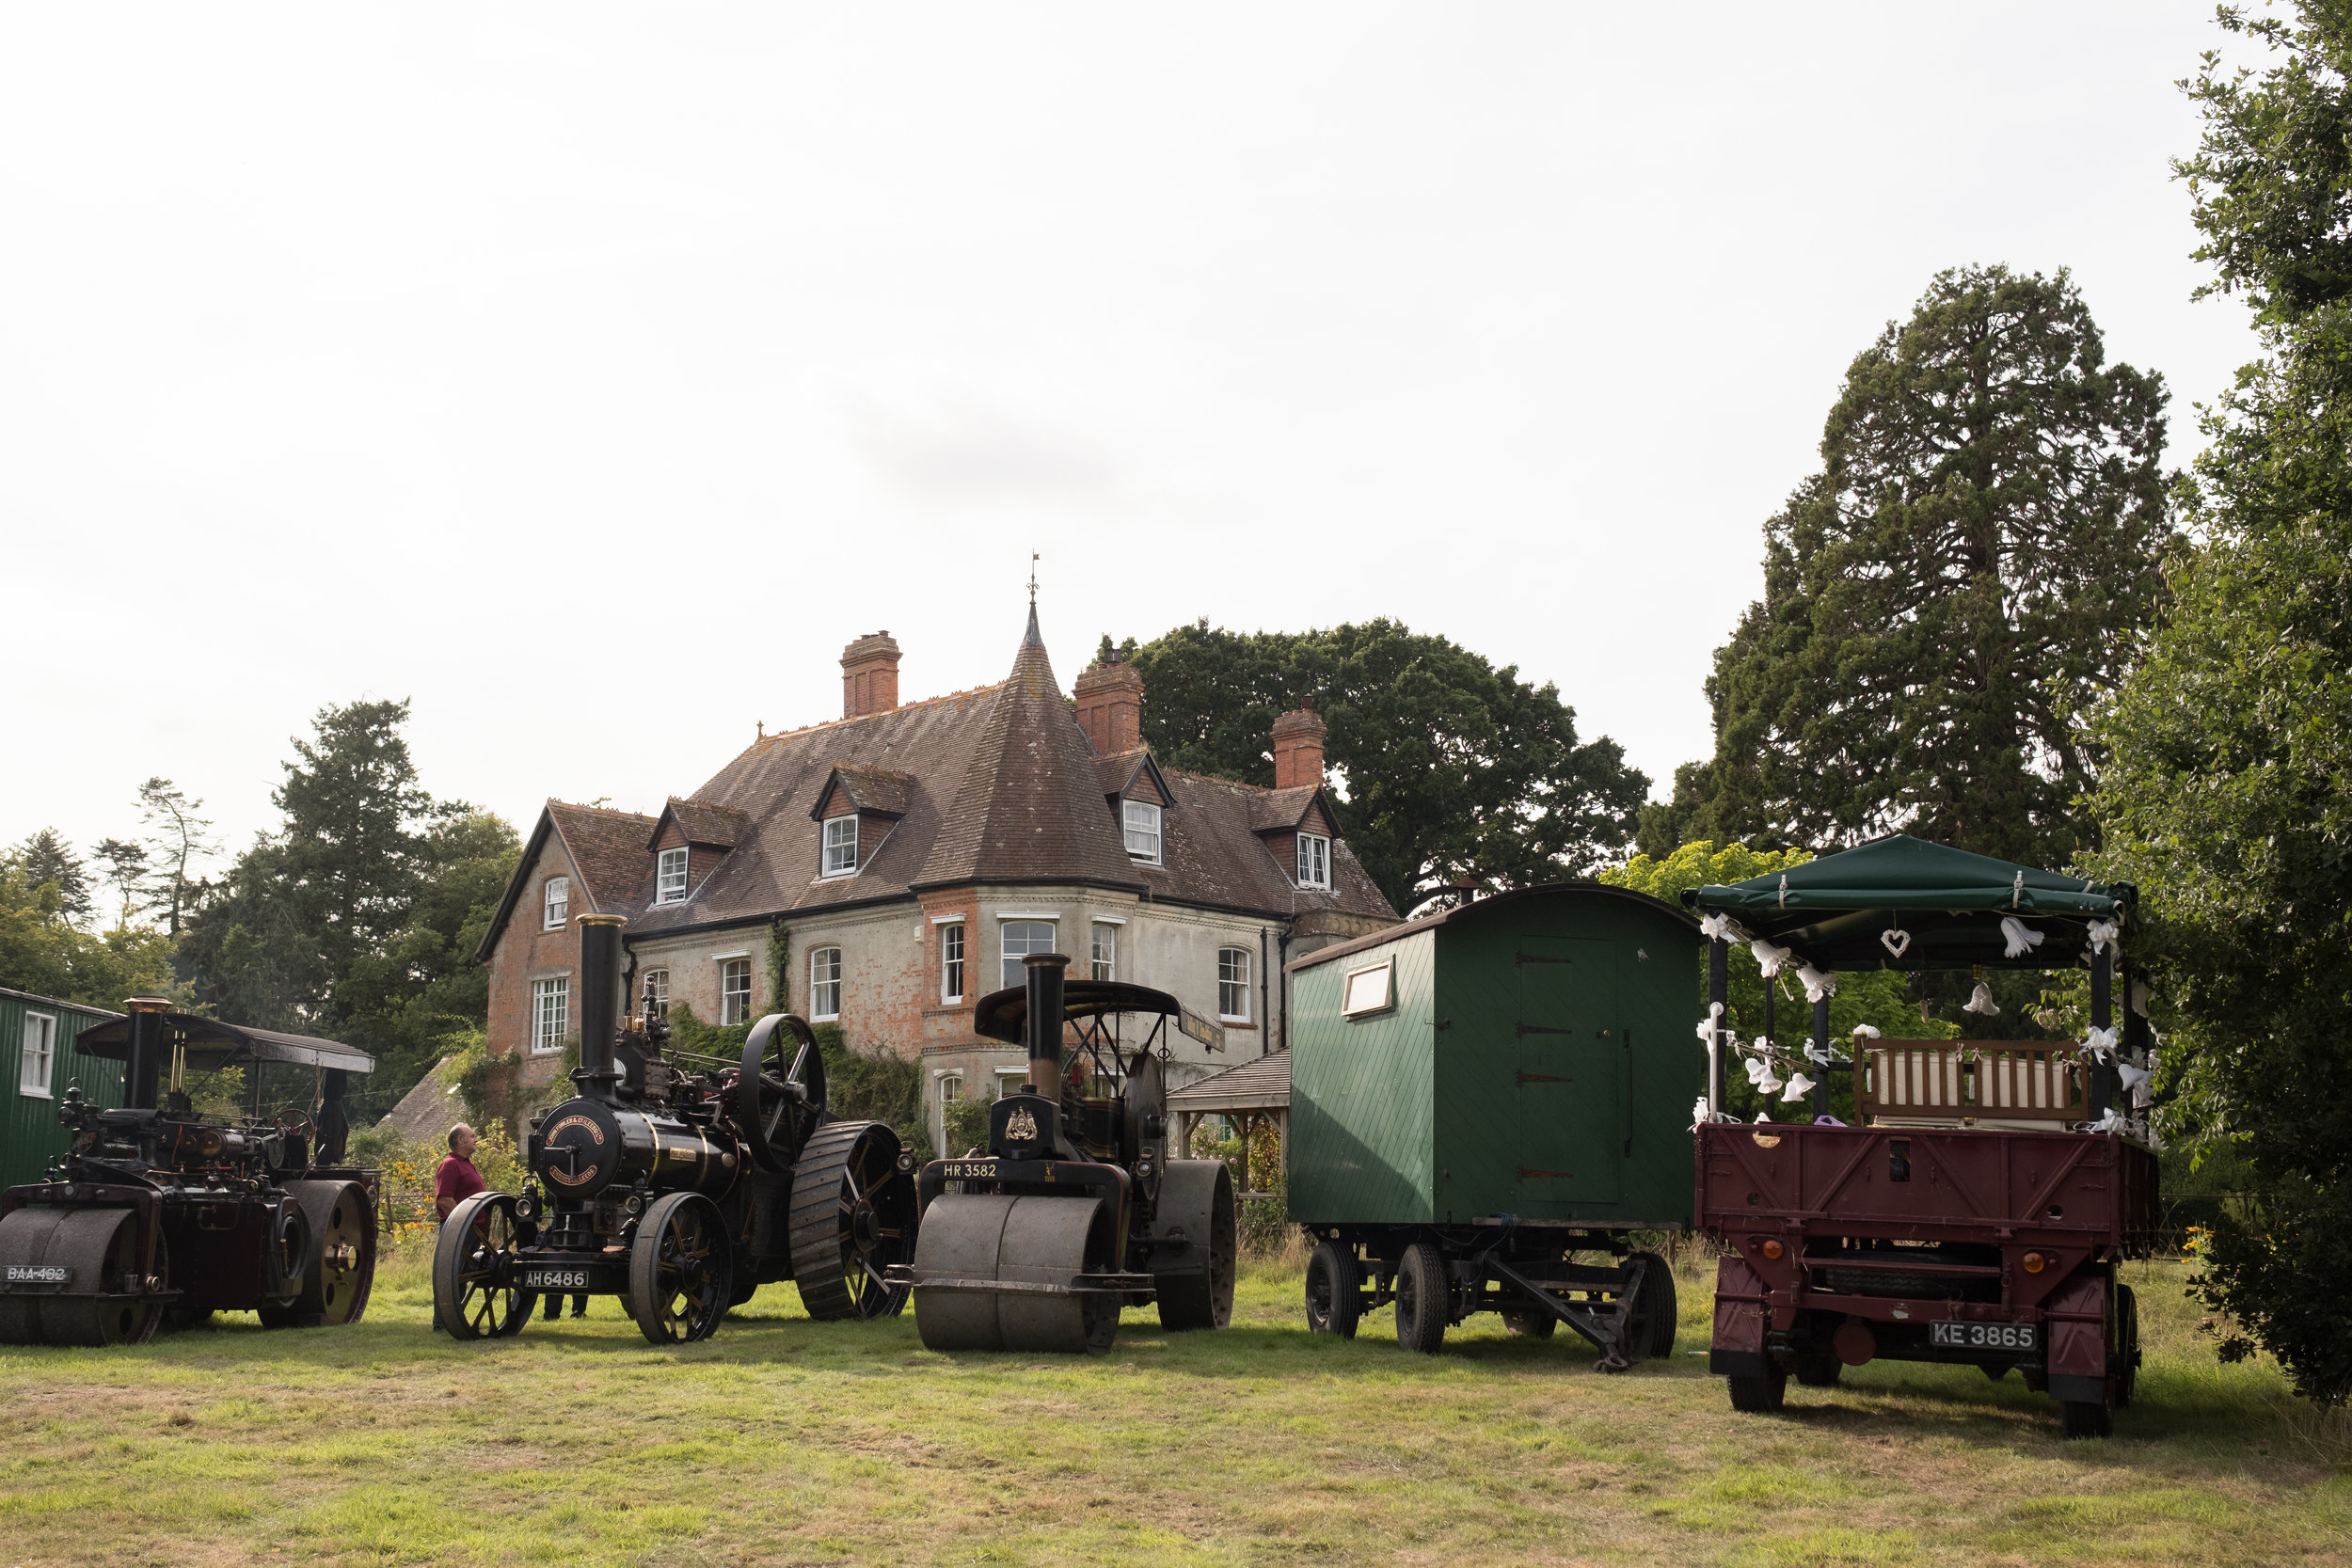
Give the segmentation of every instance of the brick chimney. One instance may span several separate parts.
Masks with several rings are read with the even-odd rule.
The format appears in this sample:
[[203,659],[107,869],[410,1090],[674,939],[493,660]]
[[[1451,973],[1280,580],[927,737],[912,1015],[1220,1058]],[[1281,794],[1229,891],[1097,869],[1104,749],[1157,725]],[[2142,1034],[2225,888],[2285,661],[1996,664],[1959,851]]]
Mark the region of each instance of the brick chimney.
[[1321,785],[1324,782],[1324,743],[1327,726],[1312,710],[1311,699],[1302,708],[1284,713],[1274,721],[1271,734],[1275,767],[1275,786],[1279,789],[1305,785]]
[[899,646],[885,629],[857,639],[847,645],[840,660],[843,671],[844,719],[894,710],[898,705],[898,680]]
[[1097,663],[1089,666],[1076,679],[1073,687],[1078,721],[1098,753],[1105,755],[1140,746],[1140,714],[1143,686],[1139,672],[1126,662]]

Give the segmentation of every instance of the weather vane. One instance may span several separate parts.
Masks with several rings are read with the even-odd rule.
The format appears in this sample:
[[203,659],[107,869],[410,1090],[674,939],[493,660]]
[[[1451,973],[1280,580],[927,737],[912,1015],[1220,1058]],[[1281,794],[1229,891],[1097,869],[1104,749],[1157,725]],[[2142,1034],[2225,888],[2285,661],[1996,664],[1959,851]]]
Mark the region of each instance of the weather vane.
[[1029,599],[1032,606],[1034,606],[1038,586],[1036,569],[1040,555],[1033,551],[1031,571],[1029,575],[1028,584]]

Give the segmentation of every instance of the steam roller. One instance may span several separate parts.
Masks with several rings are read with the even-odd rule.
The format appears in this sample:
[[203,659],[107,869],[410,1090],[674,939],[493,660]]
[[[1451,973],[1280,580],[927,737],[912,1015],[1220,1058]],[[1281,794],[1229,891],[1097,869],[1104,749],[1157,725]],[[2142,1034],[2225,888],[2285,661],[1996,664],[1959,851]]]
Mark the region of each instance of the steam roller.
[[637,1017],[621,1017],[623,918],[594,913],[579,917],[581,1066],[573,1073],[576,1095],[533,1120],[525,1147],[531,1178],[519,1193],[484,1192],[461,1203],[439,1230],[432,1275],[439,1322],[461,1342],[517,1335],[543,1293],[615,1295],[647,1340],[660,1346],[705,1339],[764,1283],[792,1279],[812,1319],[866,1320],[902,1311],[907,1294],[883,1275],[913,1254],[915,1233],[914,1162],[887,1123],[836,1119],[829,1113],[823,1058],[808,1023],[793,1014],[769,1014],[751,1029],[739,1060],[675,1048],[661,1005],[649,988]]
[[[338,1326],[358,1322],[366,1306],[376,1256],[376,1172],[343,1166],[342,1092],[348,1073],[373,1070],[373,1057],[336,1042],[256,1029],[171,1011],[165,998],[131,998],[125,1018],[85,1031],[75,1043],[78,1055],[123,1061],[123,1106],[99,1106],[70,1086],[58,1105],[59,1121],[72,1130],[67,1150],[41,1180],[0,1193],[0,1343],[96,1346],[143,1343],[167,1323],[185,1326],[220,1311],[255,1311],[265,1327]],[[263,1061],[312,1069],[318,1096],[310,1113],[294,1110],[276,1118],[202,1114],[194,1103],[226,1068],[255,1071]]]
[[1123,1307],[1156,1305],[1165,1329],[1219,1328],[1230,1323],[1235,1274],[1237,1211],[1225,1164],[1168,1157],[1165,1074],[1170,1025],[1217,1050],[1223,1034],[1161,990],[1119,982],[1066,979],[1069,958],[1048,953],[1025,958],[1026,984],[984,996],[975,1007],[977,1033],[1027,1046],[1028,1080],[993,1106],[987,1155],[932,1161],[916,1177],[920,1224],[913,1263],[889,1269],[887,1279],[911,1291],[920,1338],[932,1350],[1100,1354],[1112,1345]]

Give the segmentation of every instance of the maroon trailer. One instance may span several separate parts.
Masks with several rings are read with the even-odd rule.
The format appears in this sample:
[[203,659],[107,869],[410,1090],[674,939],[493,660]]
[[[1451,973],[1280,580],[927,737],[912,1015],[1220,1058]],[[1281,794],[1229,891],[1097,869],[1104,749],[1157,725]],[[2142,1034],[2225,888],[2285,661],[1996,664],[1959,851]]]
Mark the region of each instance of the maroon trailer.
[[[1709,1096],[1696,1132],[1696,1221],[1722,1246],[1710,1363],[1741,1411],[1778,1409],[1789,1376],[1809,1386],[1836,1385],[1845,1368],[1881,1358],[1972,1365],[1996,1380],[2013,1370],[2061,1404],[2068,1436],[2106,1435],[2113,1410],[2129,1402],[2139,1354],[2133,1292],[2115,1277],[2119,1260],[2147,1254],[2157,1217],[2157,1162],[2145,1142],[2149,1037],[2144,1016],[2128,1006],[2120,1031],[2111,1022],[2112,981],[2135,896],[2129,885],[2088,883],[1898,836],[1733,886],[1694,889],[1684,900],[1705,915],[1710,939]],[[2062,968],[2073,962],[2091,969],[2091,1028],[2085,1042],[1857,1039],[1851,1062],[1829,1050],[1827,975],[1866,968]],[[1856,1127],[1831,1120],[1817,1085],[1810,1121],[1736,1122],[1723,1117],[1726,1062],[1735,1050],[1725,1002],[1728,942],[1751,942],[1767,966],[1803,969],[1816,1000],[1809,1068],[1854,1072]]]

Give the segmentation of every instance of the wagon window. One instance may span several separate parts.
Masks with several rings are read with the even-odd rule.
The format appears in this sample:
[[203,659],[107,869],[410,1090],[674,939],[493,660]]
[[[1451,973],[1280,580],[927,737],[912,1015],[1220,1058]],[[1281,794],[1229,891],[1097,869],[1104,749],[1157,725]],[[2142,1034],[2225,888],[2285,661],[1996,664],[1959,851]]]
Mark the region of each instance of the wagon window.
[[1342,1011],[1344,1017],[1354,1019],[1389,1011],[1394,1006],[1392,960],[1385,960],[1380,963],[1351,971],[1345,976]]
[[50,1015],[28,1013],[24,1015],[20,1083],[20,1094],[29,1097],[51,1098],[56,1029],[56,1019]]

